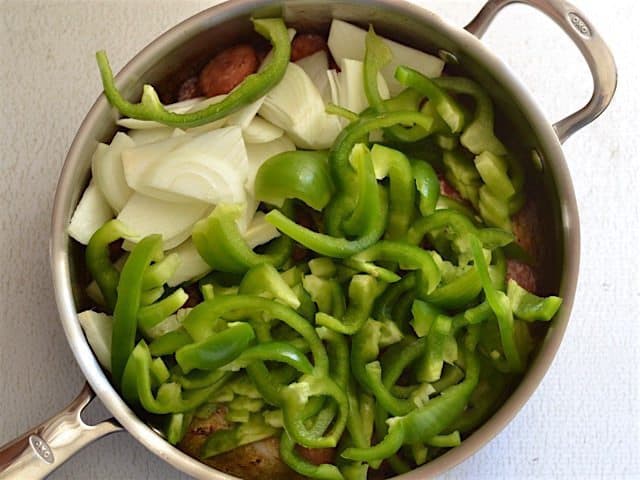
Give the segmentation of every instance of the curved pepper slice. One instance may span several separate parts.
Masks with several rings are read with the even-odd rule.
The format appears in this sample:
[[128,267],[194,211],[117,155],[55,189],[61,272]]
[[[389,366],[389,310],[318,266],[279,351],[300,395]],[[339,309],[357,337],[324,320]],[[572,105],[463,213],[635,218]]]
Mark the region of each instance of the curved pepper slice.
[[[418,111],[422,100],[423,95],[412,89],[407,89],[391,99],[383,100],[380,95],[378,87],[378,81],[380,70],[392,60],[392,52],[384,40],[376,35],[371,25],[365,37],[365,53],[363,69],[364,87],[365,94],[370,105],[370,110],[380,113],[389,111],[404,110],[411,110]],[[393,125],[384,132],[392,139],[403,142],[416,142],[429,135],[429,131],[418,125],[406,128],[400,125]],[[368,111],[362,115],[372,115]]]
[[111,262],[108,249],[109,244],[126,236],[130,236],[124,224],[117,220],[111,220],[98,229],[92,236],[87,246],[85,257],[87,267],[91,275],[98,285],[103,296],[106,302],[107,307],[111,310],[115,307],[117,296],[117,289],[120,273]]
[[323,312],[317,313],[315,318],[317,324],[346,335],[352,335],[358,331],[370,316],[374,302],[380,290],[377,282],[372,276],[366,275],[354,275],[351,280],[348,291],[349,303],[342,320]]
[[255,338],[255,333],[251,326],[245,323],[239,323],[213,335],[202,342],[194,343],[184,346],[176,351],[175,356],[177,363],[185,374],[194,369],[205,370],[215,370],[231,362],[241,355]]
[[162,255],[162,237],[158,235],[151,235],[141,240],[132,251],[127,259],[120,274],[117,290],[117,300],[115,305],[112,341],[111,362],[113,379],[117,385],[120,383],[125,367],[131,353],[134,348],[138,321],[137,319],[140,303],[144,274],[152,260],[159,260]]
[[419,211],[422,216],[426,216],[434,212],[440,195],[440,184],[436,172],[430,164],[423,160],[411,159],[411,166],[416,188],[419,195]]
[[296,442],[291,437],[285,430],[280,439],[280,455],[282,459],[291,469],[307,478],[311,478],[321,480],[344,480],[344,477],[340,471],[335,465],[327,464],[316,465],[303,458],[295,449]]
[[342,454],[343,458],[362,461],[377,461],[388,457],[394,454],[404,445],[411,445],[424,442],[439,434],[462,413],[473,391],[477,386],[479,378],[479,365],[474,353],[467,352],[465,359],[467,368],[465,379],[460,383],[448,388],[444,392],[421,407],[412,411],[405,416],[388,419],[389,429],[386,437],[378,444],[369,448],[347,448]]
[[487,301],[497,318],[502,344],[509,368],[514,372],[521,372],[523,368],[523,363],[517,346],[514,327],[514,321],[509,299],[505,293],[496,289],[492,282],[487,264],[482,251],[482,246],[480,240],[471,233],[468,236],[471,250]]
[[286,262],[290,256],[292,245],[290,240],[285,237],[278,238],[271,244],[267,253],[257,254],[249,247],[239,231],[236,221],[242,213],[242,206],[234,204],[219,204],[208,217],[196,223],[193,229],[192,238],[200,256],[213,268],[217,270],[232,273],[244,273],[252,267],[264,263],[269,263],[278,267]]
[[264,201],[281,208],[286,199],[299,199],[312,208],[319,211],[323,209],[330,201],[334,188],[329,172],[326,152],[298,150],[279,154],[272,157],[262,164],[257,173],[254,186],[256,200]]
[[191,411],[204,403],[219,386],[218,382],[205,388],[191,390],[184,393],[181,384],[173,382],[161,384],[155,396],[152,391],[151,369],[152,359],[146,343],[142,339],[130,354],[122,379],[122,389],[123,395],[129,402],[140,403],[145,410],[151,413],[158,414],[180,413]]
[[507,295],[509,299],[512,311],[517,318],[528,321],[550,321],[562,304],[562,299],[556,296],[540,297],[527,291],[521,287],[511,278],[507,285]]
[[386,241],[381,241],[354,256],[354,259],[367,262],[372,261],[389,261],[398,262],[401,268],[411,270],[419,270],[418,274],[416,278],[417,294],[424,297],[434,291],[440,282],[441,278],[441,273],[431,255],[431,254],[416,246],[398,242]]
[[386,226],[387,204],[383,189],[378,186],[374,176],[369,155],[360,155],[363,169],[370,173],[358,183],[361,190],[358,195],[359,201],[363,206],[360,214],[351,217],[352,228],[359,228],[360,232],[357,237],[352,240],[316,232],[297,224],[279,211],[273,210],[264,217],[268,221],[284,234],[311,250],[326,256],[337,258],[345,258],[363,250],[377,241],[383,234]]
[[499,139],[494,135],[494,117],[493,106],[490,98],[481,86],[472,80],[461,77],[440,77],[432,81],[441,88],[460,94],[464,94],[472,96],[476,103],[475,107],[474,118],[465,128],[460,138],[461,144],[474,154],[478,155],[485,151],[489,151],[497,155],[503,155],[507,153],[505,147]]
[[463,110],[453,98],[442,88],[432,80],[419,72],[408,67],[401,66],[396,69],[394,76],[397,80],[405,86],[410,87],[425,95],[434,106],[437,112],[445,121],[453,133],[459,132],[463,129],[465,120],[465,115]]
[[270,19],[252,19],[255,31],[269,40],[273,47],[273,54],[267,66],[257,73],[247,76],[242,83],[222,100],[198,111],[184,114],[179,114],[167,111],[160,101],[156,92],[152,86],[145,84],[140,104],[133,104],[124,99],[116,87],[114,77],[106,55],[104,51],[97,52],[96,57],[101,75],[105,94],[110,103],[119,110],[121,114],[134,119],[155,121],[171,127],[190,128],[209,123],[227,116],[240,108],[257,100],[263,96],[282,79],[289,63],[291,48],[286,26],[281,18]]
[[247,315],[254,313],[265,313],[271,318],[280,320],[299,333],[308,344],[313,355],[315,370],[319,372],[328,372],[329,362],[326,351],[313,326],[303,317],[290,308],[280,303],[257,296],[247,295],[237,295],[235,296],[219,296],[201,303],[192,309],[183,322],[183,326],[194,338],[199,340],[198,332],[206,332],[210,329],[207,325],[217,322],[224,315],[233,312],[242,312]]
[[414,206],[416,190],[414,183],[415,182],[411,164],[408,159],[402,152],[377,144],[371,150],[371,156],[377,179],[389,177],[389,209],[386,236],[389,240],[399,240],[405,237],[414,213]]
[[[336,446],[346,426],[348,415],[348,400],[346,394],[337,384],[334,380],[329,377],[316,374],[304,376],[297,382],[284,387],[281,391],[283,402],[283,415],[284,423],[287,433],[298,443],[308,448],[332,448]],[[337,416],[328,432],[318,435],[318,432],[311,431],[305,424],[305,407],[313,396],[326,396],[334,400],[338,409]]]
[[491,250],[508,245],[514,241],[514,237],[512,233],[502,229],[489,227],[480,229],[476,227],[470,219],[464,214],[452,209],[442,209],[434,212],[430,215],[417,220],[410,228],[408,234],[408,242],[413,245],[418,245],[426,234],[440,229],[450,227],[460,237],[467,233],[472,233],[478,237],[484,247]]
[[252,363],[257,362],[271,361],[284,363],[303,373],[308,374],[312,373],[313,367],[303,352],[294,346],[288,343],[276,341],[272,341],[259,344],[249,348],[244,351],[230,364],[225,369],[236,370],[247,366]]

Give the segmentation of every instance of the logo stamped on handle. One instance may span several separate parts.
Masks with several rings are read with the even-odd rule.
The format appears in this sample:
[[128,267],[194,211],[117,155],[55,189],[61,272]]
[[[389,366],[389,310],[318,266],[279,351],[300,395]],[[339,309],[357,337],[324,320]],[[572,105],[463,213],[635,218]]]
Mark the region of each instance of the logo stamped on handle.
[[44,461],[49,464],[52,464],[54,461],[54,456],[52,451],[50,447],[47,442],[37,435],[31,435],[29,438],[29,443],[32,448],[37,455]]
[[573,12],[568,13],[568,17],[573,27],[582,35],[588,38],[592,36],[591,30],[586,23],[580,16]]

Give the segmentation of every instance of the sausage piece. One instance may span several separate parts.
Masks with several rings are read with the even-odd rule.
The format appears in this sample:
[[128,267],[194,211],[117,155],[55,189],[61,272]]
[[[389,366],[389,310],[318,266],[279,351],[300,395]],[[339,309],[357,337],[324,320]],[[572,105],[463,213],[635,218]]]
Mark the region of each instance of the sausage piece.
[[325,40],[322,36],[315,34],[298,34],[293,38],[291,49],[291,61],[295,62],[301,59],[309,56],[319,51],[327,49],[327,44]]
[[177,101],[183,101],[198,97],[202,95],[199,84],[199,79],[195,76],[186,80],[179,88],[177,95]]
[[224,50],[215,56],[202,70],[199,77],[199,86],[203,94],[208,97],[228,93],[245,79],[249,75],[255,72],[258,67],[258,60],[255,49],[251,46],[246,44],[240,44]]
[[[205,464],[224,472],[246,480],[279,480],[283,479],[298,480],[303,478],[293,472],[281,460],[279,454],[279,438],[272,437],[259,441],[238,447],[230,451],[202,460]],[[227,411],[225,407],[220,407],[208,417],[204,419],[196,417],[191,423],[184,437],[178,447],[192,457],[198,458],[202,447],[208,436],[213,432],[230,428],[231,424],[225,419]]]

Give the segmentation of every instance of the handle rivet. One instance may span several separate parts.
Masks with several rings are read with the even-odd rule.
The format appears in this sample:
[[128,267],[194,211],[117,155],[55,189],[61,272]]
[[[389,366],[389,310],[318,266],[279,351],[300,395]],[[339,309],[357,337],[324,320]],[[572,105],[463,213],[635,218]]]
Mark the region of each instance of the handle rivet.
[[459,64],[459,61],[456,55],[451,52],[447,50],[441,49],[438,50],[438,55],[445,63],[450,64]]
[[540,153],[538,149],[532,149],[531,152],[531,159],[534,167],[536,171],[543,172],[544,170],[544,166],[543,157]]
[[576,31],[577,31],[582,35],[588,38],[590,38],[592,35],[590,30],[586,23],[580,16],[573,12],[570,12],[568,15],[570,22]]
[[31,435],[29,438],[29,443],[35,453],[44,461],[49,464],[51,464],[54,462],[54,458],[53,453],[49,445],[40,437],[36,435]]

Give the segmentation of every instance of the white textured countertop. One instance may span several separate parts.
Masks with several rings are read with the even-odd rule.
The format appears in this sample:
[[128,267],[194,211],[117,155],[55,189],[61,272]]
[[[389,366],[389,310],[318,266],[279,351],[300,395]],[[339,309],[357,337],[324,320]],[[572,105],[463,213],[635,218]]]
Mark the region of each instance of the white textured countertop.
[[[617,95],[608,111],[599,120],[570,139],[564,148],[576,190],[582,225],[582,258],[580,279],[571,321],[563,345],[542,384],[514,421],[495,439],[471,459],[451,471],[445,478],[640,478],[640,265],[639,256],[640,228],[639,119],[640,114],[638,8],[635,0],[575,0],[612,47],[621,76]],[[0,255],[0,444],[57,412],[73,398],[83,385],[83,377],[70,351],[57,318],[48,259],[49,218],[57,178],[67,150],[84,115],[101,89],[92,52],[106,47],[115,70],[168,27],[216,2],[200,0],[75,0],[0,0]],[[552,121],[575,110],[589,98],[591,85],[586,67],[573,46],[554,24],[527,7],[513,6],[502,14],[484,39],[521,76]],[[84,450],[51,476],[57,479],[185,478],[123,432],[101,440]],[[419,2],[461,26],[484,4],[482,0],[426,0]],[[98,404],[89,415],[94,420],[108,415]]]

